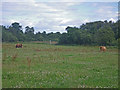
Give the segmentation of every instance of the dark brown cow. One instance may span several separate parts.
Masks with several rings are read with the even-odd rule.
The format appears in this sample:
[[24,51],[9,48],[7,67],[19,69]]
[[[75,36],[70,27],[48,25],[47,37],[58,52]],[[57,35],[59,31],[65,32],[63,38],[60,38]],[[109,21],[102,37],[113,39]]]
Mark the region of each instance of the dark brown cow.
[[16,44],[16,48],[22,48],[22,44]]
[[104,51],[105,52],[106,51],[106,47],[104,46],[100,46],[100,51]]

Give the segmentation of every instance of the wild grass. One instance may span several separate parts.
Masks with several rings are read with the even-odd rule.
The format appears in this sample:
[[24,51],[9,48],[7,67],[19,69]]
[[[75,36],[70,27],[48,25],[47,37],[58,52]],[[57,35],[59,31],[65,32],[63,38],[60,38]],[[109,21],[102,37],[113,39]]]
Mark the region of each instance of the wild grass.
[[12,60],[15,61],[18,55],[17,54],[13,54],[15,55],[12,55]]
[[6,53],[3,53],[2,56],[2,60],[5,60],[7,56]]
[[27,58],[28,64],[29,69],[30,71],[31,60],[28,56]]
[[[100,52],[98,46],[72,46],[52,45],[47,44],[27,43],[23,43],[23,48],[16,49],[14,43],[3,43],[3,48],[2,53],[3,51],[3,57],[5,53],[6,54],[3,66],[3,74],[2,78],[3,84],[3,88],[117,88],[118,86],[118,52],[117,48],[108,48],[106,52]],[[12,59],[13,61],[12,57],[16,58],[13,66]]]

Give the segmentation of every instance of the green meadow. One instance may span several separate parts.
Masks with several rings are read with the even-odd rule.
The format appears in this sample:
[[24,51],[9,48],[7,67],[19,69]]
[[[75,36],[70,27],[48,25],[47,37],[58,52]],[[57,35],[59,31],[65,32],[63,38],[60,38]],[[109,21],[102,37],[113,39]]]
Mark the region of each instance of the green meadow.
[[99,47],[100,46],[75,46],[53,45],[55,44],[50,45],[46,43],[33,42],[29,43],[25,42],[24,44],[23,42],[23,48],[16,48],[15,45],[17,43],[3,43],[2,48],[2,87],[5,88],[118,88],[118,49],[115,47],[107,47],[107,51],[105,52],[100,52]]

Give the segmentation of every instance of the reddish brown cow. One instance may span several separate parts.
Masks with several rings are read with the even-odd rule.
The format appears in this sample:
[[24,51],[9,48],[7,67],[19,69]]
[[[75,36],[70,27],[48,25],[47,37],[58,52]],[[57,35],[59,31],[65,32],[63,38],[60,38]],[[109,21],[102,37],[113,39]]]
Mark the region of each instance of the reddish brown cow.
[[100,46],[100,51],[104,51],[105,52],[106,51],[106,47],[104,46]]
[[22,48],[22,44],[16,44],[16,48]]

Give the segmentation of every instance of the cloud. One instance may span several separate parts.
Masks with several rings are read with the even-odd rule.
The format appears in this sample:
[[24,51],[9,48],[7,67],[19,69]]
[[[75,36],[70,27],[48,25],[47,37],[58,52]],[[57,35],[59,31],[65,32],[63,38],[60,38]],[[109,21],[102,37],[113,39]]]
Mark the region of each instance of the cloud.
[[[40,19],[39,22],[37,23],[36,24],[35,27],[37,27],[36,29],[37,29],[37,32],[40,31],[42,32],[42,31],[46,31],[46,32],[65,32],[65,28],[66,26],[60,26],[61,21],[63,23],[63,21],[64,21],[64,24],[67,21],[67,19],[66,20],[64,18],[56,18],[56,17],[55,18],[44,17]],[[65,20],[65,21],[64,20]]]
[[110,18],[109,21],[116,22],[116,20],[112,18]]
[[[17,0],[5,0],[5,2],[119,2],[119,0],[59,0],[61,1],[57,0],[19,0],[21,1]],[[4,0],[1,1],[4,2]]]
[[[61,27],[59,27],[59,23],[64,23],[69,21],[69,19],[66,15],[69,13],[65,10],[68,6],[74,5],[72,4],[68,4],[66,3],[64,7],[60,8],[61,7],[55,7],[59,4],[58,3],[54,3],[50,5],[48,4],[50,3],[37,3],[37,6],[31,5],[30,4],[32,3],[20,3],[14,2],[16,3],[3,3],[3,16],[4,14],[3,22],[5,25],[6,21],[5,19],[7,19],[9,23],[13,23],[15,20],[15,22],[19,22],[23,24],[23,26],[27,25],[38,27],[37,29],[40,30],[48,30],[55,31],[55,27],[58,27],[62,29],[59,31],[64,30],[63,26]],[[6,16],[9,15],[8,17]],[[54,5],[56,6],[53,6]],[[58,31],[58,28],[57,29]]]
[[98,8],[99,9],[95,12],[99,14],[98,15],[102,16],[106,15],[108,17],[117,17],[117,13],[115,13],[115,8],[116,10],[116,12],[118,8],[116,3],[116,7],[114,6],[109,6],[111,5],[105,6],[105,5]]
[[112,7],[114,6],[110,3],[104,4],[106,3],[100,3],[78,2],[37,2],[34,0],[30,0],[30,2],[26,2],[28,0],[24,0],[25,2],[3,2],[3,6],[2,10],[3,18],[2,20],[4,25],[8,25],[14,22],[14,21],[17,22],[21,23],[23,27],[27,26],[34,27],[36,32],[40,31],[55,32],[59,31],[62,32],[66,32],[65,29],[68,26],[78,26],[78,27],[82,24],[87,22],[91,22],[91,21],[107,19],[107,20],[111,19],[112,20],[116,20],[117,14],[118,13],[116,7]]

